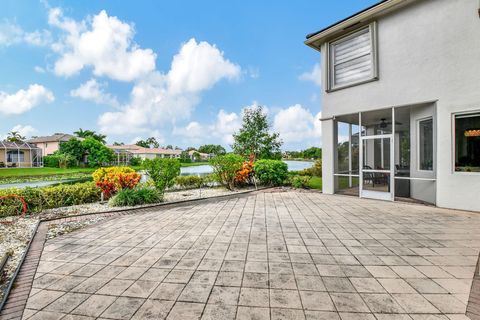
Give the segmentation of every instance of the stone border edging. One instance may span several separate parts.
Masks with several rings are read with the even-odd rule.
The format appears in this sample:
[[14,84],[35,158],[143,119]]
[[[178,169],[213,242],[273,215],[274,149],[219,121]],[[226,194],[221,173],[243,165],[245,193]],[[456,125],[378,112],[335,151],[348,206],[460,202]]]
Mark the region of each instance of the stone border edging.
[[466,314],[470,319],[475,320],[480,320],[480,254],[478,259],[473,279],[467,306]]
[[[26,247],[24,252],[18,265],[4,293],[2,300],[0,304],[0,316],[1,318],[5,307],[14,283],[27,256],[28,253],[39,228],[41,222],[40,220],[36,222],[34,229],[32,233],[32,236]],[[33,275],[32,277],[32,282],[33,280]]]
[[[33,282],[36,271],[46,239],[49,224],[55,221],[66,220],[63,222],[74,221],[80,221],[96,215],[102,216],[111,217],[138,210],[175,206],[193,202],[213,201],[219,199],[228,199],[270,189],[274,189],[274,187],[263,187],[232,194],[228,194],[210,197],[182,200],[165,203],[161,203],[143,206],[107,211],[86,213],[46,219],[39,219],[36,224],[32,237],[29,242],[17,268],[6,290],[2,301],[0,305],[0,320],[15,319],[21,319],[23,314]],[[27,261],[33,266],[35,264],[34,268],[28,269],[22,276],[28,279],[16,279],[22,271],[25,261],[30,254],[31,261]],[[41,242],[41,248],[32,253],[30,250],[34,242],[37,247]],[[20,286],[13,287],[17,284],[17,280],[21,282]]]

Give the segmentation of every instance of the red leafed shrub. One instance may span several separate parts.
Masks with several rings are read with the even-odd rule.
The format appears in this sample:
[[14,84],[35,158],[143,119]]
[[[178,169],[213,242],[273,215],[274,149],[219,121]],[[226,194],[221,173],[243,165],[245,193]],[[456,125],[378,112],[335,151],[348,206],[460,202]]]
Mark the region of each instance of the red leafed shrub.
[[249,182],[253,173],[254,159],[253,155],[251,156],[250,156],[249,160],[243,162],[241,169],[236,173],[235,182],[237,184],[245,184]]
[[101,189],[103,194],[108,198],[109,197],[116,192],[116,189],[114,183],[106,181],[98,181],[97,183],[96,181],[96,186],[100,188]]
[[123,189],[133,189],[139,182],[141,178],[141,175],[137,173],[133,169],[126,167],[111,167],[107,168],[101,168],[96,170],[92,175],[96,184],[96,186],[100,188],[106,197],[109,197],[115,193]]

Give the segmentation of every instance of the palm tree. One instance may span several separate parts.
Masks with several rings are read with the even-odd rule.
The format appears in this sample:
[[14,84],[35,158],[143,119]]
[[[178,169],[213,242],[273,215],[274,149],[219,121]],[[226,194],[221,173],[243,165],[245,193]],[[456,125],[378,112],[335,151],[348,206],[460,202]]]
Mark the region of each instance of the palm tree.
[[10,132],[9,132],[7,137],[7,141],[12,142],[22,142],[27,138],[23,136],[17,131],[12,131]]
[[96,131],[88,130],[84,130],[81,128],[73,133],[78,137],[82,138],[86,138],[91,137],[104,144],[106,143],[106,135],[101,134],[94,132]]

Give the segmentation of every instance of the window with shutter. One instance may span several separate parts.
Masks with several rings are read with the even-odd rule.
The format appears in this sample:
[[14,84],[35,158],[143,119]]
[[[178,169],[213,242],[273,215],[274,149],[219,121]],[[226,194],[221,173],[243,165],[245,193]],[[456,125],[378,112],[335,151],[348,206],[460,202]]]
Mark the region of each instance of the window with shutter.
[[337,89],[365,82],[377,78],[375,28],[376,25],[372,24],[364,28],[346,36],[334,41],[329,44],[329,90]]

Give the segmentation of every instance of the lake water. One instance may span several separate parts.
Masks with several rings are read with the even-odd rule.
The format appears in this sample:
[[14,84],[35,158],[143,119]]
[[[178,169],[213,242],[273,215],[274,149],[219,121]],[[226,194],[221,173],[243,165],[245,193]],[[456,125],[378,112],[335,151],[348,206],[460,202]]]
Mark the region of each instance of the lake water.
[[[11,188],[39,187],[57,184],[62,183],[70,183],[75,180],[58,180],[56,181],[39,181],[22,183],[0,184],[0,189]],[[212,173],[214,171],[210,165],[198,165],[200,166],[181,167],[181,175],[204,175]],[[314,162],[310,161],[302,161],[286,160],[284,161],[288,166],[289,171],[296,171],[303,170],[309,168],[313,166]],[[146,181],[146,176],[142,175],[142,181]]]
[[[181,175],[203,175],[212,173],[213,171],[212,167],[209,165],[199,165],[201,166],[182,167],[181,170]],[[288,166],[288,170],[291,171],[298,171],[303,170],[309,168],[313,166],[314,162],[310,161],[302,161],[286,160],[284,161]]]

